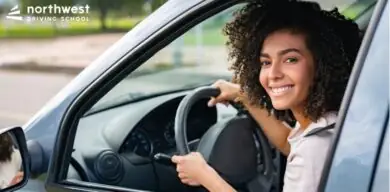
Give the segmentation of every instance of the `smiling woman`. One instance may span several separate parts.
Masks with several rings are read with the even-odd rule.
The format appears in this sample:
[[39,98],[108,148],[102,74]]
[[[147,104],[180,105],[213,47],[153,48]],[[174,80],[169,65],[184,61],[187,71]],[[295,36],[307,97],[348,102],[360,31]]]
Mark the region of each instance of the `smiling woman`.
[[264,42],[262,52],[260,55],[260,64],[262,68],[260,71],[260,83],[272,100],[272,105],[277,109],[289,109],[293,110],[305,101],[314,76],[314,63],[313,58],[310,52],[306,47],[303,34],[295,34],[287,30],[284,31],[280,31],[270,34]]
[[[298,98],[297,103],[307,99],[304,111],[314,121],[326,111],[337,111],[340,105],[352,66],[360,45],[360,35],[357,24],[349,26],[349,21],[344,19],[336,10],[328,12],[318,10],[313,16],[324,21],[321,25],[307,17],[306,13],[300,15],[299,11],[282,6],[279,12],[269,13],[265,10],[255,14],[241,16],[250,20],[243,26],[239,23],[232,23],[227,26],[226,31],[230,39],[232,51],[230,57],[237,58],[232,67],[235,71],[238,81],[246,91],[252,104],[265,105],[270,112],[275,101],[265,93],[272,94],[270,87],[285,84],[294,85],[293,78],[301,84],[307,84],[302,87],[293,87]],[[252,24],[256,18],[264,18],[257,22],[255,26],[261,26],[258,33],[249,35],[253,41],[245,41],[248,37],[241,34],[240,30],[252,30]],[[289,118],[292,114],[284,108],[276,108],[275,112],[279,118],[285,117]],[[295,15],[296,19],[292,21],[283,16],[288,13]],[[302,5],[302,9],[309,10],[311,6],[317,6],[306,2],[306,5]],[[278,81],[281,75],[288,76],[282,81]],[[347,32],[344,30],[357,31],[357,33]],[[256,7],[248,7],[248,12]],[[261,52],[260,58],[255,56]],[[298,94],[309,95],[309,97],[304,96]],[[297,77],[300,73],[305,74]],[[285,41],[278,40],[279,37]],[[263,46],[261,51],[259,45]],[[284,71],[290,75],[286,75]],[[261,86],[259,82],[259,74]]]

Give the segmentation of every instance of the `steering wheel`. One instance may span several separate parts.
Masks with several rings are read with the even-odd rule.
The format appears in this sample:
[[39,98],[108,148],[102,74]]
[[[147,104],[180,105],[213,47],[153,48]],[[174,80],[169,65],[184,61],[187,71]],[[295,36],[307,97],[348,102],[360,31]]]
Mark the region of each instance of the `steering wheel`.
[[[263,132],[258,127],[257,123],[248,114],[244,114],[228,119],[219,121],[211,127],[208,130],[202,137],[196,150],[200,152],[208,164],[212,167],[230,184],[238,190],[253,191],[260,191],[269,192],[273,190],[275,172],[271,148],[269,143]],[[220,94],[220,90],[213,87],[201,87],[194,90],[183,98],[177,110],[175,118],[175,123],[174,127],[177,150],[180,155],[185,155],[191,152],[187,138],[187,121],[188,115],[194,103],[201,99],[215,97]],[[261,158],[260,165],[258,154],[260,150]],[[257,141],[259,147],[255,146]]]

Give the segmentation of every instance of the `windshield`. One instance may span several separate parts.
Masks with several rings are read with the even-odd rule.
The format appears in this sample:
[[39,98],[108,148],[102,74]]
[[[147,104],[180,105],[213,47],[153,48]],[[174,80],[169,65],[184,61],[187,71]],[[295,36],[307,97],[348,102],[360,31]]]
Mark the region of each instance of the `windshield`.
[[150,98],[151,95],[160,95],[163,93],[167,93],[197,88],[197,87],[209,85],[218,79],[224,79],[229,80],[231,73],[226,70],[222,70],[218,68],[214,68],[214,69],[201,66],[197,67],[185,66],[183,67],[177,67],[169,69],[158,70],[154,72],[144,72],[148,74],[138,74],[142,72],[137,72],[124,79],[117,85],[94,106],[88,113],[91,113],[115,106],[122,103],[127,103],[141,100],[145,98]]
[[[232,75],[228,70],[228,56],[225,44],[227,38],[221,34],[224,26],[233,16],[233,12],[243,6],[243,3],[232,7],[207,19],[190,30],[161,50],[130,75],[119,83],[100,100],[95,105],[90,111],[100,110],[111,107],[122,102],[130,102],[167,92],[173,92],[177,90],[190,89],[200,86],[210,84],[219,79],[229,79]],[[337,6],[342,13],[351,19],[355,19],[372,6],[375,0],[333,0],[325,1],[321,0],[320,3],[323,8],[327,9],[331,9]]]

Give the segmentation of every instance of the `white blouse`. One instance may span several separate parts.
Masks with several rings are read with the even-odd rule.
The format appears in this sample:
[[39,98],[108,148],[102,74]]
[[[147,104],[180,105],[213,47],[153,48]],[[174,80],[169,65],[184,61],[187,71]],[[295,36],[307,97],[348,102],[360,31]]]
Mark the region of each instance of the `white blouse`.
[[316,122],[311,123],[304,131],[301,131],[299,123],[297,123],[295,127],[291,132],[288,138],[291,147],[289,155],[287,159],[286,171],[285,171],[283,192],[316,192],[320,181],[322,172],[328,151],[332,141],[334,133],[334,129],[330,129],[305,137],[307,134],[315,132],[336,122],[337,118],[337,114],[334,112],[327,114]]

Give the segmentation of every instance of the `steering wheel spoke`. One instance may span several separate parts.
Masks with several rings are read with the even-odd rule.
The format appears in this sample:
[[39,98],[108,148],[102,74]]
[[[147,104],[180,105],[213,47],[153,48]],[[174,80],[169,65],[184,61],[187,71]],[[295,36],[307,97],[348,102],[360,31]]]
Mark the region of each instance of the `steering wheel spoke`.
[[188,144],[190,151],[191,152],[192,152],[196,151],[199,145],[200,141],[200,139],[197,139],[190,141]]

